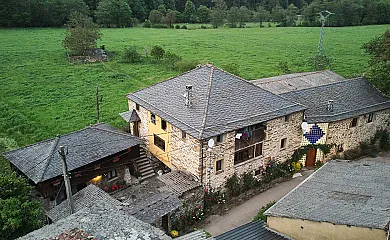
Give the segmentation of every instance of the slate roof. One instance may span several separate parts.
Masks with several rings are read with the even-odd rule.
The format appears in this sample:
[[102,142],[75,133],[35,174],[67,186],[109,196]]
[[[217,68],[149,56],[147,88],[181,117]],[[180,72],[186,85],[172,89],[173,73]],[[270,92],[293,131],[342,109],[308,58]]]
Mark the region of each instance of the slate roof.
[[156,220],[169,213],[179,208],[182,204],[179,198],[175,196],[169,194],[163,193],[158,193],[142,201],[128,207],[126,211],[131,215],[138,219],[150,224],[155,222]]
[[166,185],[158,189],[162,192],[168,192],[173,194],[179,197],[180,196],[186,192],[196,188],[202,186],[201,182],[196,180],[198,179],[197,178],[189,173],[188,173],[181,171],[173,171],[168,173],[157,177],[159,181],[160,180],[161,181]]
[[[350,118],[365,114],[390,108],[390,101],[384,96],[370,83],[364,78],[357,78],[311,88],[280,94],[284,97],[301,104],[308,108],[305,112],[306,120],[310,123],[332,122]],[[333,112],[329,112],[327,109],[328,101],[333,99]]]
[[253,84],[276,94],[280,94],[292,91],[300,90],[309,88],[328,84],[345,80],[345,78],[329,70],[325,70],[325,71],[297,73],[289,74],[267,78],[256,80],[249,81]]
[[264,213],[269,216],[283,217],[308,220],[320,222],[326,222],[334,224],[348,225],[360,227],[380,229],[388,229],[388,225],[390,220],[390,164],[381,162],[371,161],[347,162],[349,161],[336,161],[334,160],[327,163],[270,208]]
[[56,177],[62,174],[62,165],[58,151],[60,145],[68,148],[68,154],[66,158],[69,172],[71,171],[119,152],[131,147],[142,143],[142,140],[130,134],[117,130],[109,125],[102,123],[85,128],[81,130],[30,145],[11,151],[4,153],[5,157],[31,180],[36,183],[42,182],[49,179]]
[[[121,205],[121,202],[112,197],[107,193],[98,187],[93,184],[91,184],[86,187],[80,191],[73,195],[74,207],[74,211],[77,212],[84,208],[89,208],[93,206],[98,202],[104,202],[111,205],[113,209],[115,209]],[[53,208],[46,213],[49,218],[54,222],[64,218],[70,215],[69,206],[68,201],[66,200]]]
[[123,239],[146,240],[167,240],[171,238],[163,233],[162,231],[127,214],[121,210],[113,210],[109,204],[107,205],[102,202],[92,208],[85,208],[78,212],[56,222],[45,226],[22,237],[18,240],[37,240],[53,238],[66,230],[75,228],[82,229],[87,233],[94,236],[98,239]]
[[[136,92],[127,94],[128,98],[142,106],[166,120],[195,138],[202,140],[223,133],[266,121],[306,109],[299,105],[258,87],[240,78],[215,67],[211,65],[204,65],[185,73]],[[192,107],[185,107],[185,101],[186,85],[192,85]]]
[[136,110],[133,109],[133,110],[125,112],[118,114],[127,122],[135,122],[140,121],[140,119],[136,111]]
[[246,224],[231,230],[220,235],[215,237],[214,236],[215,240],[234,240],[238,239],[245,240],[283,240],[290,239],[274,231],[267,228],[266,227],[264,222],[262,221],[253,221]]

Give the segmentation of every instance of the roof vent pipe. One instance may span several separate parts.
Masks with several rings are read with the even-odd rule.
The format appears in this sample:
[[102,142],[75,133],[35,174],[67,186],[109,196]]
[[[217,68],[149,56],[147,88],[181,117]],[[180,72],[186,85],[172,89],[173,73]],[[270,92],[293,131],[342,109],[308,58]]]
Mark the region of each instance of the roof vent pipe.
[[328,103],[327,108],[328,112],[333,112],[333,103],[334,101],[333,100],[329,100]]
[[190,107],[192,106],[192,85],[186,85],[186,89],[185,102],[185,106]]

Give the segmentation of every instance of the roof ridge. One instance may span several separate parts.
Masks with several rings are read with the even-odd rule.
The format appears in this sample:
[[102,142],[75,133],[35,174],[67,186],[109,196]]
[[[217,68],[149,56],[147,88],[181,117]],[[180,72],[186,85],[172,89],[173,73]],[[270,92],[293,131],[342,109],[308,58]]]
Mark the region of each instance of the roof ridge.
[[88,128],[98,130],[105,131],[111,133],[113,133],[119,135],[130,137],[139,138],[131,134],[123,132],[124,133],[120,132],[111,130],[97,127],[97,125],[101,125],[104,124],[108,125],[110,124],[103,123],[99,123],[94,125],[88,127]]
[[206,105],[204,111],[202,123],[201,129],[200,130],[199,139],[201,139],[204,131],[205,129],[206,122],[208,109],[211,92],[211,88],[213,79],[214,71],[214,66],[212,65],[210,69],[209,80],[208,85],[207,100]]
[[[281,77],[296,74],[302,74],[298,76],[291,77],[285,78],[288,79],[292,79],[304,76],[306,76],[321,73],[327,72],[329,71],[334,72],[330,70],[319,70],[321,71],[306,72],[302,72],[286,74],[281,75],[277,76],[270,77],[257,79],[253,80],[249,80],[252,81],[261,81],[267,79],[277,77]],[[282,81],[282,79],[278,79],[278,80],[269,81],[269,82],[273,82]],[[285,80],[284,78],[283,80]]]
[[[56,150],[56,146],[58,145],[59,140],[61,136],[59,135],[56,137],[51,150],[49,155],[44,160],[48,158],[48,160],[44,168],[44,172],[43,170],[42,174],[40,178],[40,180],[41,182],[47,170],[48,166],[50,162],[50,158],[52,157],[55,150]],[[38,166],[38,164],[36,165],[32,168],[27,171],[29,171],[37,166]]]

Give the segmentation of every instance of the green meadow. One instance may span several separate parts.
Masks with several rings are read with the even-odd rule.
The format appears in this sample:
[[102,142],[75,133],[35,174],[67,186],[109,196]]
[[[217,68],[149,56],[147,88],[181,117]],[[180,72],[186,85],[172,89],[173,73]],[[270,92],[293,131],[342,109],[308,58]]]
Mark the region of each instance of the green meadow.
[[[95,87],[99,86],[103,101],[101,107],[101,120],[120,127],[125,124],[117,114],[127,110],[126,93],[134,91],[179,74],[179,72],[169,70],[163,64],[152,64],[148,61],[135,64],[122,63],[119,58],[125,46],[136,45],[142,53],[145,48],[155,45],[161,45],[164,49],[180,55],[187,60],[197,60],[204,63],[212,62],[219,67],[233,63],[239,66],[240,76],[246,79],[256,79],[280,74],[278,67],[280,61],[286,61],[294,72],[311,71],[306,60],[317,52],[320,28],[256,28],[253,24],[252,28],[238,29],[200,29],[190,30],[133,28],[125,29],[102,29],[103,36],[98,45],[105,45],[106,49],[114,53],[114,57],[107,63],[73,64],[68,63],[62,43],[65,33],[65,29],[0,29],[1,56],[0,63],[0,137],[7,137],[15,139],[19,146],[29,144],[82,128],[96,122]],[[361,75],[368,67],[368,58],[360,46],[373,38],[384,33],[390,25],[335,28],[327,28],[324,43],[324,50],[333,60],[332,70],[346,77]]]

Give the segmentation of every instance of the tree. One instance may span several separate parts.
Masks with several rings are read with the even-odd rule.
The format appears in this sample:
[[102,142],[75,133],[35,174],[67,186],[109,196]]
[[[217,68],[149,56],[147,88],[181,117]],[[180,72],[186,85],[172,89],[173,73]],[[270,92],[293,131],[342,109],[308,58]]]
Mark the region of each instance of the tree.
[[198,20],[202,23],[208,23],[210,20],[210,9],[207,7],[203,5],[199,5],[201,6],[197,9]]
[[185,5],[184,16],[187,22],[192,23],[196,22],[197,17],[196,16],[196,9],[194,4],[191,0],[187,0]]
[[145,2],[143,1],[145,0],[130,0],[129,3],[129,5],[132,11],[132,16],[136,18],[141,22],[143,21],[147,18],[148,14]]
[[378,89],[382,91],[385,95],[390,96],[390,35],[390,30],[387,30],[382,36],[378,37],[363,45],[363,47],[368,55],[371,57],[369,63],[370,65],[368,73],[368,78]]
[[211,13],[211,22],[214,28],[217,28],[223,24],[226,17],[227,6],[224,0],[214,0],[214,2],[215,6],[212,8]]
[[286,14],[285,22],[285,26],[294,26],[296,25],[296,21],[298,18],[297,14],[298,14],[299,9],[293,4],[290,4],[287,8],[285,12]]
[[238,22],[239,20],[239,27],[242,28],[245,26],[245,22],[249,21],[251,17],[251,13],[249,9],[245,6],[241,6],[238,11],[239,15]]
[[161,12],[157,10],[152,10],[149,15],[149,20],[150,20],[152,24],[160,24],[162,22],[163,16]]
[[85,15],[81,13],[76,12],[71,14],[70,19],[66,25],[67,31],[66,37],[63,41],[63,45],[65,48],[70,50],[72,55],[81,55],[85,54],[86,50],[96,47],[97,41],[101,36],[100,31],[98,25],[92,22],[92,20]]
[[260,23],[260,27],[263,27],[263,22],[268,20],[270,17],[270,12],[266,10],[263,6],[259,6],[257,9],[257,12],[255,12],[254,17],[254,21],[258,22]]
[[99,4],[97,8],[96,15],[97,21],[101,24],[103,24],[110,27],[126,27],[127,25],[131,23],[131,16],[132,12],[126,0],[102,0]]
[[159,61],[160,60],[164,57],[165,51],[161,46],[156,45],[152,47],[150,55],[155,59]]
[[174,11],[169,9],[165,17],[164,18],[164,23],[166,23],[171,29],[172,25],[176,22],[176,19],[177,11]]
[[284,26],[285,18],[286,14],[284,9],[279,5],[278,5],[272,9],[272,20],[273,22],[277,22],[281,24],[283,26]]
[[230,27],[235,28],[237,27],[237,23],[239,20],[239,16],[240,18],[239,13],[240,15],[239,10],[239,8],[237,7],[231,7],[227,12],[227,19],[230,24]]

